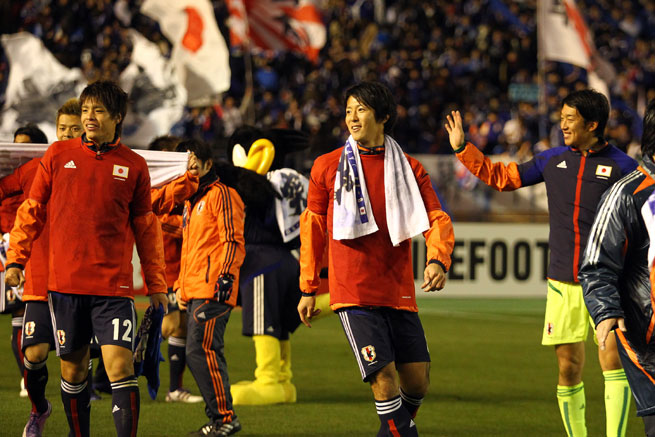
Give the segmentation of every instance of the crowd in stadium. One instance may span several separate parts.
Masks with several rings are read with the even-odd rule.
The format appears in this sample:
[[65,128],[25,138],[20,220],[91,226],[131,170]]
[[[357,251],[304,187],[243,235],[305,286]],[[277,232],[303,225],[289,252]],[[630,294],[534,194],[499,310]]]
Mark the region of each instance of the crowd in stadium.
[[[540,121],[534,97],[512,99],[511,86],[538,84],[537,57],[536,1],[504,2],[497,0],[468,0],[456,3],[441,1],[401,0],[374,1],[326,0],[322,5],[328,29],[327,42],[316,65],[293,53],[259,53],[254,55],[254,119],[259,126],[299,128],[314,135],[317,151],[330,150],[340,145],[341,90],[358,80],[377,78],[390,85],[400,104],[395,136],[409,153],[448,153],[443,122],[451,105],[461,109],[471,138],[488,153],[517,152],[531,156],[533,148],[562,143],[557,130],[559,100],[571,90],[587,82],[585,69],[549,62],[543,68],[547,89],[548,120]],[[165,54],[171,49],[155,22],[138,12],[142,0],[88,0],[80,3],[67,0],[32,0],[4,5],[2,32],[25,30],[39,36],[65,66],[81,68],[88,79],[116,79],[129,62],[132,53],[126,29],[133,26],[159,45]],[[613,109],[607,135],[623,149],[638,139],[642,128],[638,111],[655,93],[655,48],[650,44],[655,32],[655,5],[643,0],[616,2],[585,0],[577,3],[594,34],[599,56],[611,64],[615,79],[610,90]],[[231,115],[220,114],[212,108],[188,108],[182,121],[173,129],[176,134],[212,139],[231,132],[244,118],[249,102],[242,102],[246,89],[243,52],[232,50],[232,85],[225,102]],[[214,9],[221,32],[229,39],[226,21],[229,15],[224,1],[213,0]],[[8,67],[6,58],[0,54],[0,86],[6,86]]]

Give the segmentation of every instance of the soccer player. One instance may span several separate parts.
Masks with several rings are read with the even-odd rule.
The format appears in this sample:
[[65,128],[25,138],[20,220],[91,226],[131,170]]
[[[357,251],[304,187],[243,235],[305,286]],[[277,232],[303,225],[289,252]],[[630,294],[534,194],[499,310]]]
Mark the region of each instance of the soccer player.
[[[3,233],[10,231],[15,219],[16,212],[23,200],[21,182],[25,180],[25,174],[32,174],[36,164],[31,160],[15,170],[15,172],[0,179],[0,215],[0,223]],[[14,296],[13,301],[8,301],[4,313],[12,314],[12,332],[11,339],[12,351],[21,375],[19,397],[28,397],[24,376],[25,370],[22,340],[23,334],[23,317],[25,310],[25,303]],[[17,129],[14,134],[14,143],[48,144],[47,136],[35,124],[28,124]]]
[[236,191],[220,182],[213,166],[211,150],[207,144],[194,140],[180,142],[176,150],[191,152],[188,171],[199,177],[199,185],[196,193],[185,203],[183,217],[183,236],[180,275],[177,283],[178,303],[187,308],[188,315],[187,327],[186,360],[205,401],[205,409],[209,422],[191,435],[202,436],[229,436],[241,430],[241,425],[233,409],[226,361],[224,353],[224,335],[229,316],[237,301],[240,268],[245,255],[244,228],[244,205]]
[[[609,105],[605,96],[591,89],[572,92],[562,102],[560,126],[566,146],[552,148],[538,154],[530,161],[520,164],[493,163],[472,144],[466,142],[460,112],[455,110],[448,116],[446,127],[452,147],[458,159],[476,176],[488,185],[500,191],[509,191],[545,181],[548,199],[550,226],[549,246],[551,251],[548,273],[548,292],[542,340],[542,345],[554,345],[559,367],[557,397],[563,423],[568,436],[587,436],[585,417],[585,395],[582,374],[585,358],[584,342],[588,335],[590,319],[583,301],[582,289],[578,281],[578,273],[582,256],[601,195],[620,178],[636,168],[637,162],[605,140],[604,133],[609,114]],[[624,436],[629,402],[629,388],[617,351],[616,344],[612,339],[604,349],[599,349],[599,359],[605,382],[606,435]]]
[[422,233],[426,240],[428,258],[422,287],[426,292],[444,288],[454,245],[453,229],[450,218],[442,210],[427,173],[419,162],[406,154],[389,134],[396,119],[396,104],[388,87],[376,82],[363,82],[346,90],[345,122],[350,134],[345,146],[316,159],[312,168],[306,209],[301,216],[300,283],[302,296],[297,308],[302,322],[309,327],[311,318],[318,314],[314,303],[325,244],[329,245],[329,283],[331,307],[337,312],[356,359],[363,381],[370,384],[380,422],[378,436],[417,436],[418,432],[413,420],[429,386],[430,357],[424,332],[418,316],[412,263],[411,238]]
[[621,359],[636,402],[637,414],[644,420],[646,436],[655,436],[655,351],[652,324],[654,314],[652,300],[655,281],[655,270],[652,262],[655,232],[655,199],[653,195],[655,184],[655,100],[651,100],[646,110],[641,147],[643,163],[637,170],[625,176],[604,194],[589,237],[579,275],[587,308],[596,325],[596,335],[601,349],[607,348],[610,339],[615,337]]
[[[26,303],[22,329],[22,343],[25,385],[32,403],[30,417],[24,429],[24,436],[29,437],[40,436],[51,411],[51,403],[45,399],[45,390],[48,379],[46,361],[50,350],[55,348],[50,313],[47,300],[48,258],[48,231],[46,227],[39,237],[35,240],[30,258],[25,267],[26,278],[22,300]],[[17,196],[22,199],[28,194],[42,158],[34,158],[18,168],[10,175],[0,180],[0,197]],[[60,141],[79,137],[83,133],[80,117],[80,106],[77,99],[70,99],[58,110],[56,119],[57,137]]]
[[[173,211],[158,211],[159,207],[157,200],[162,191],[161,189],[153,189],[153,209],[161,223],[164,242],[164,247],[166,271],[166,279],[168,290],[168,312],[164,317],[162,323],[162,337],[168,340],[169,382],[169,389],[165,399],[168,402],[198,403],[204,399],[200,396],[191,394],[189,390],[183,387],[183,376],[186,365],[186,311],[179,308],[175,295],[174,284],[179,275],[182,240],[182,204],[178,205],[173,201]],[[161,136],[154,139],[149,146],[149,150],[174,151],[182,139],[174,136]],[[192,186],[194,194],[197,189],[197,178],[193,177]],[[180,185],[184,188],[188,179],[185,174],[181,179]]]
[[88,436],[90,432],[90,414],[89,393],[86,389],[91,335],[95,335],[100,345],[112,389],[112,411],[118,437],[136,435],[140,404],[138,384],[134,372],[132,353],[136,325],[132,286],[132,249],[135,241],[144,272],[152,306],[166,305],[162,236],[159,224],[151,210],[150,179],[145,160],[120,142],[120,134],[127,107],[127,94],[113,82],[99,81],[86,86],[79,99],[84,134],[79,138],[53,143],[43,156],[28,197],[18,210],[17,217],[10,239],[6,280],[8,285],[18,285],[24,282],[22,270],[31,255],[34,241],[43,229],[47,212],[49,224],[49,253],[48,300],[53,318],[57,353],[61,359],[61,396],[72,437]]

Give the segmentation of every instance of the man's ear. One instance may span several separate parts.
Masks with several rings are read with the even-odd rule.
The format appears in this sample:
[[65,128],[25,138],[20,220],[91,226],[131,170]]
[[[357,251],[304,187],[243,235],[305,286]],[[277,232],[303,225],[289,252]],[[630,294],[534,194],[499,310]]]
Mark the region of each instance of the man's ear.
[[587,127],[590,132],[593,131],[595,131],[598,127],[598,122],[596,121],[589,121],[591,122],[587,122]]

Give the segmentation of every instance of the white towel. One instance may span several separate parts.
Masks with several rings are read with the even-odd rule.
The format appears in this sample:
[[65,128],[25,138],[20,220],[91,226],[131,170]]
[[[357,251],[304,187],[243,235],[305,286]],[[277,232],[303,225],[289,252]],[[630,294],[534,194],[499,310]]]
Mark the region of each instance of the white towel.
[[[409,163],[397,142],[389,136],[385,134],[384,178],[386,219],[392,246],[397,246],[402,242],[429,229],[429,220],[415,176]],[[337,240],[356,238],[376,232],[378,229],[369,200],[358,148],[351,135],[347,141],[340,158],[334,189],[335,195],[333,217],[333,238]]]

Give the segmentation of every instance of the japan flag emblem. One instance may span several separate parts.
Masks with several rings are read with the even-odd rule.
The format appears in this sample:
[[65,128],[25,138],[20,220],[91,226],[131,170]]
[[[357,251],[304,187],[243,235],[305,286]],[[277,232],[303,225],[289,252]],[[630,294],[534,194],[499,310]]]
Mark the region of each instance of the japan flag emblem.
[[114,164],[113,169],[113,173],[111,174],[115,177],[123,180],[127,179],[129,171],[129,167]]
[[602,165],[598,165],[596,169],[596,176],[602,178],[609,178],[611,174],[612,170],[612,166]]
[[35,330],[35,323],[34,321],[30,321],[26,323],[25,324],[25,334],[27,337],[31,337],[34,334]]

